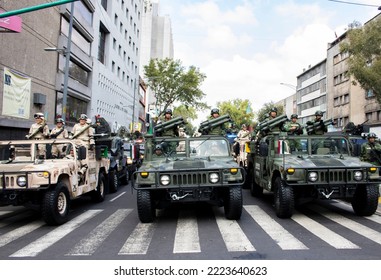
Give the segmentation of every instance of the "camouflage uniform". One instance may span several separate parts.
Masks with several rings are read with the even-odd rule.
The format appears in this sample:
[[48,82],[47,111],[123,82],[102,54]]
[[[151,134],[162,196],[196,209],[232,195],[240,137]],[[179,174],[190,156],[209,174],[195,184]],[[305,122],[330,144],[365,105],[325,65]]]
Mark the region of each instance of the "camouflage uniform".
[[363,144],[362,144],[361,148],[360,159],[363,161],[365,161],[375,165],[381,165],[381,162],[379,162],[380,157],[381,153],[381,145],[378,143],[374,142],[374,143],[367,142]]
[[[59,118],[58,118],[56,122],[57,124],[55,128],[53,128],[50,134],[50,138],[57,139],[65,139],[69,138],[69,136],[68,132],[65,128],[63,119]],[[64,154],[63,150],[64,144],[53,144],[52,147],[52,156],[55,158],[57,158],[63,155]]]
[[[27,136],[28,139],[39,140],[43,140],[49,137],[49,128],[45,121],[43,113],[36,113],[34,116],[36,123],[32,124],[30,128],[29,133]],[[42,144],[38,144],[38,155],[41,159],[46,157],[46,145]]]
[[79,132],[83,130],[84,128],[88,126],[88,129],[85,130],[75,138],[81,141],[81,145],[83,145],[87,147],[88,148],[90,148],[90,145],[94,145],[95,143],[93,135],[94,135],[94,132],[92,127],[85,123],[84,125],[78,123],[76,124],[75,124],[73,128],[72,133],[74,135]]
[[320,118],[323,116],[323,112],[321,111],[316,111],[315,116],[315,120],[313,121],[309,121],[306,123],[309,127],[309,125],[313,125],[313,130],[308,134],[313,135],[323,135],[326,131],[327,133],[327,128],[324,124],[323,120]]

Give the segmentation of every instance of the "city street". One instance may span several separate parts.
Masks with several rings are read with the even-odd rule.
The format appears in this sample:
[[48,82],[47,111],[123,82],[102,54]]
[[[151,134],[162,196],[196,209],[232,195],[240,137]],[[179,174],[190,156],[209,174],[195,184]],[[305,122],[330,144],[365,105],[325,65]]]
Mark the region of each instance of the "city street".
[[266,194],[261,199],[251,197],[248,190],[244,190],[244,209],[240,221],[225,220],[223,209],[204,204],[192,205],[178,205],[158,212],[158,219],[153,224],[140,224],[136,208],[136,191],[132,192],[130,186],[123,186],[114,194],[108,195],[103,203],[95,204],[85,197],[73,203],[69,222],[57,227],[46,226],[35,211],[21,207],[4,207],[0,209],[0,259],[7,260],[33,259],[38,260],[74,260],[78,259],[89,260],[208,260],[248,260],[252,259],[271,260],[299,260],[303,259],[318,260],[347,260],[352,259],[379,260],[381,255],[381,211],[370,217],[361,217],[354,215],[350,204],[337,201],[327,201],[301,206],[291,219],[280,219],[276,217],[272,204],[271,195]]

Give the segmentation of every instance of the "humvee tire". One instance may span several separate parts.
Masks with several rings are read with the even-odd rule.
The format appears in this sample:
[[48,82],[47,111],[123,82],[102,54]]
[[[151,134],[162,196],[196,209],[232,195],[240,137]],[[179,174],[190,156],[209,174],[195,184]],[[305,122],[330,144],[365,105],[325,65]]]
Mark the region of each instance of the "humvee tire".
[[242,198],[242,191],[241,187],[237,186],[233,186],[228,189],[227,195],[225,199],[224,204],[225,217],[230,220],[236,220],[240,219],[242,212],[242,207],[243,203]]
[[62,182],[58,182],[53,188],[49,190],[44,194],[42,204],[42,216],[45,222],[49,225],[60,225],[68,221],[68,216],[70,204],[70,199],[68,189],[66,185]]
[[293,188],[291,187],[286,187],[284,183],[279,176],[275,179],[275,183],[274,188],[275,186],[274,195],[274,202],[276,215],[280,218],[289,218],[293,215],[295,205],[294,201],[294,197]]
[[352,207],[355,213],[356,214],[360,216],[369,216],[373,215],[376,211],[378,206],[378,198],[379,196],[378,185],[368,185],[364,186],[359,186],[357,187],[353,198],[352,199]]
[[153,201],[151,198],[151,192],[148,190],[138,190],[137,193],[137,200],[138,214],[139,218],[142,223],[150,223],[154,221],[156,217],[156,210],[154,206]]

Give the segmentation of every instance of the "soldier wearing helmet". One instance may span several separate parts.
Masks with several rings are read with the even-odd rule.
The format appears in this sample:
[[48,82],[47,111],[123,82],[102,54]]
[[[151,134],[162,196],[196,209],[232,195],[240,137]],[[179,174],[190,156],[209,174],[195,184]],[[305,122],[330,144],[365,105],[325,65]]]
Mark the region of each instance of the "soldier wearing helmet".
[[323,115],[323,112],[319,110],[315,112],[315,118],[313,121],[309,121],[306,123],[308,127],[309,126],[313,125],[313,128],[311,132],[309,132],[309,134],[316,135],[323,135],[326,131],[327,133],[327,127],[324,123],[322,119]]
[[[65,139],[69,138],[69,135],[67,130],[65,127],[65,123],[63,119],[64,118],[59,117],[57,118],[56,119],[56,127],[52,129],[51,133],[50,134],[50,138],[55,139]],[[52,147],[52,157],[54,158],[58,158],[64,156],[64,154],[63,150],[64,144],[53,144]]]
[[94,137],[94,130],[90,123],[90,121],[87,116],[86,114],[81,114],[79,118],[79,123],[75,124],[72,130],[73,137],[75,137],[75,139],[81,140],[83,145],[88,147],[91,151],[93,149],[95,144]]
[[[178,127],[173,127],[173,128],[162,131],[160,134],[156,133],[156,136],[162,136],[173,137],[177,137],[179,134]],[[158,124],[161,123],[167,122],[173,119],[172,118],[173,113],[171,109],[167,108],[165,111],[164,116],[164,118],[158,121]]]
[[298,118],[298,116],[297,114],[293,114],[290,116],[290,120],[283,125],[282,130],[286,132],[290,135],[299,135],[303,134],[303,131],[301,126],[300,123],[297,122]]
[[[27,139],[38,140],[43,140],[49,137],[49,128],[45,120],[44,114],[40,112],[39,112],[35,114],[34,115],[35,123],[31,125],[29,132],[29,134],[25,136]],[[46,146],[42,144],[38,144],[38,156],[41,160],[42,159],[46,157]]]
[[[224,122],[223,124],[216,126],[206,131],[201,132],[204,134],[211,135],[225,135],[226,133],[226,128]],[[212,110],[211,108],[210,116],[208,119],[208,120],[212,120],[220,117],[220,112],[218,108],[213,108]]]
[[380,159],[381,151],[381,144],[375,141],[377,137],[375,133],[369,133],[367,136],[368,141],[363,144],[362,144],[361,148],[360,159],[363,161],[369,162],[372,164],[377,165],[381,165],[381,157]]
[[267,120],[271,120],[277,117],[278,111],[279,110],[275,107],[272,107],[270,110],[269,115],[267,119]]

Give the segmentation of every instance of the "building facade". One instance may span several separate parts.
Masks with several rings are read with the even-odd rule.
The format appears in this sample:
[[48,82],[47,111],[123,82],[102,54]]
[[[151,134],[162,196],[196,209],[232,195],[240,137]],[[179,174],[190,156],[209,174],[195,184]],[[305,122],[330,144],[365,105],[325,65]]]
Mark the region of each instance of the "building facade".
[[[26,133],[33,122],[33,114],[40,111],[44,113],[49,126],[53,128],[56,115],[63,115],[69,128],[77,121],[80,114],[85,113],[91,118],[98,114],[106,119],[115,131],[122,125],[128,127],[132,124],[144,124],[145,115],[139,112],[145,111],[145,88],[140,84],[139,71],[140,40],[143,0],[83,0],[20,15],[23,21],[21,33],[0,34],[0,103],[0,133],[4,139],[19,138]],[[27,88],[21,97],[26,105],[12,103],[3,94],[18,88],[7,85],[10,74],[26,80]],[[5,0],[0,3],[1,10],[9,11],[41,4],[39,0],[23,0],[17,1]],[[68,78],[65,83],[66,63],[69,63]],[[16,107],[12,116],[9,105]],[[64,98],[66,101],[66,115],[63,109]],[[26,113],[17,115],[17,110]]]

